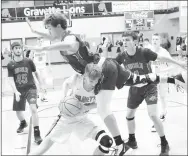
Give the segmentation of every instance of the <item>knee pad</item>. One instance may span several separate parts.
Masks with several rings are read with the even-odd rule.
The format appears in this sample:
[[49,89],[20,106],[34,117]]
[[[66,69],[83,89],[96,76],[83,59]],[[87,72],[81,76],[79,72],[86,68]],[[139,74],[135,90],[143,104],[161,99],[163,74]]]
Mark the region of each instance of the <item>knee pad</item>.
[[129,121],[134,120],[135,117],[131,118],[127,118],[127,117],[125,118]]
[[107,133],[103,130],[99,132],[98,133],[96,136],[95,140],[99,142],[101,146],[108,148],[110,148],[113,144],[113,140],[109,135],[105,134]]

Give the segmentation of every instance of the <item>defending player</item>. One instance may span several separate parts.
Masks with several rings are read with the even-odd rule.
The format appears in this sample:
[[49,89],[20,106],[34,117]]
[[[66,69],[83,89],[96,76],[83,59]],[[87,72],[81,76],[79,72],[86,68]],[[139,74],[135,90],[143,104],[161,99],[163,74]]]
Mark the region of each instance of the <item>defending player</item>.
[[[145,98],[146,101],[149,116],[153,122],[159,135],[161,139],[161,154],[159,155],[168,155],[169,150],[169,146],[167,141],[165,137],[163,125],[162,124],[158,117],[157,112],[157,102],[158,98],[157,91],[157,84],[155,83],[149,83],[151,84],[147,84],[140,86],[135,87],[135,86],[130,87],[129,92],[127,104],[127,116],[126,116],[129,134],[129,140],[127,143],[131,148],[135,149],[137,148],[137,144],[135,136],[135,121],[134,119],[136,110]],[[116,60],[119,64],[123,64],[125,68],[126,69],[139,75],[143,75],[148,74],[152,72],[151,69],[150,61],[154,61],[158,59],[168,62],[174,63],[176,65],[180,66],[180,63],[179,63],[174,60],[170,58],[165,56],[166,55],[157,54],[148,49],[143,48],[135,46],[135,42],[137,39],[136,33],[132,32],[125,32],[123,35],[123,41],[126,51],[125,51],[117,56]]]
[[[95,64],[91,63],[86,65],[85,72],[83,75],[76,74],[65,80],[63,84],[62,93],[62,99],[59,105],[60,114],[57,121],[53,125],[46,137],[36,151],[30,153],[29,155],[40,155],[45,153],[52,146],[54,142],[61,143],[66,143],[72,133],[75,132],[80,139],[83,140],[90,138],[100,143],[99,145],[93,154],[96,155],[103,155],[109,153],[109,148],[113,145],[113,140],[110,136],[105,133],[105,131],[96,126],[87,116],[87,112],[93,108],[96,108],[96,102],[94,90],[95,86],[101,78],[102,74],[102,69]],[[82,106],[79,114],[70,118],[63,109],[64,108],[63,103],[65,96],[70,96],[78,99]]]
[[13,110],[14,112],[15,110],[17,116],[20,121],[20,125],[18,129],[17,128],[17,133],[19,133],[23,132],[24,128],[27,127],[27,124],[24,117],[23,112],[24,110],[25,112],[26,99],[29,104],[32,115],[33,126],[34,130],[34,134],[35,142],[38,144],[40,144],[42,140],[40,135],[39,124],[39,120],[37,110],[37,92],[36,87],[32,73],[33,72],[40,83],[42,86],[42,82],[37,72],[36,73],[36,68],[32,60],[25,58],[23,58],[23,53],[22,46],[17,42],[13,42],[11,46],[14,57],[14,59],[9,62],[7,66],[8,70],[8,75],[9,81],[14,93]]
[[152,78],[151,76],[154,76],[153,79],[156,80],[156,75],[150,73],[150,79],[148,75],[144,75],[140,76],[132,73],[124,69],[115,61],[111,59],[107,59],[101,58],[101,59],[96,55],[91,56],[88,51],[88,49],[79,38],[67,32],[67,21],[64,15],[59,13],[54,13],[45,18],[44,23],[45,27],[49,30],[49,34],[39,32],[33,29],[28,20],[28,23],[32,31],[37,34],[47,38],[51,40],[59,39],[59,42],[48,46],[38,47],[29,47],[27,48],[36,50],[40,51],[43,50],[52,51],[50,50],[60,51],[60,52],[64,59],[66,59],[75,71],[82,74],[84,73],[85,66],[89,63],[93,62],[98,63],[98,65],[102,67],[102,70],[104,77],[103,81],[98,86],[96,89],[95,94],[97,94],[96,98],[97,104],[97,109],[100,116],[111,133],[115,141],[115,143],[118,147],[118,155],[123,155],[129,148],[122,140],[116,120],[111,110],[110,105],[111,99],[116,86],[119,89],[126,85],[133,85],[141,83],[145,83],[150,82]]

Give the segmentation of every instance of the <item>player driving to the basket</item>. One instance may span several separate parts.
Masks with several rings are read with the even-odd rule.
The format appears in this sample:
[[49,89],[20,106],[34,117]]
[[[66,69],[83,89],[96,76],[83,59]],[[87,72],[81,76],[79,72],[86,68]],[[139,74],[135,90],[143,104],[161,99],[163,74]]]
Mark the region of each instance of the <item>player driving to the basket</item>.
[[[99,146],[94,150],[93,155],[103,155],[108,154],[113,143],[113,139],[103,130],[94,124],[91,120],[87,118],[87,112],[93,108],[96,108],[95,96],[94,91],[96,84],[100,81],[102,74],[102,69],[95,64],[91,63],[86,66],[84,75],[76,74],[65,80],[63,84],[62,91],[62,99],[59,105],[60,114],[45,138],[39,147],[28,155],[42,155],[52,146],[54,142],[59,143],[65,143],[69,138],[70,134],[74,131],[81,140],[86,140],[84,139],[90,138],[98,142]],[[79,107],[81,103],[82,107],[79,108],[79,113],[75,112],[74,106]],[[73,108],[69,107],[68,106],[66,110],[64,105],[75,105],[71,107]],[[78,115],[72,115],[76,113]],[[115,152],[118,150],[114,150]]]

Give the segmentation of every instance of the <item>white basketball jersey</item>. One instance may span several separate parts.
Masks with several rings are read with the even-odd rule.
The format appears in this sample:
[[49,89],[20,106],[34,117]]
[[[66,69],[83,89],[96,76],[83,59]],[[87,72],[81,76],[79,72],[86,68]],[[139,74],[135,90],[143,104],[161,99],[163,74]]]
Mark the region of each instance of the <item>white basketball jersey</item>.
[[77,73],[74,87],[72,91],[72,95],[76,98],[81,102],[84,104],[90,104],[94,103],[96,99],[95,98],[94,90],[93,90],[89,92],[84,89],[83,84],[83,77],[82,75],[78,75]]
[[47,59],[47,55],[46,51],[41,51],[43,52],[34,52],[33,56],[33,60],[36,66],[36,67],[40,69],[41,68],[45,68],[46,66]]
[[[166,69],[169,65],[167,62],[162,62],[157,60],[153,62],[152,63],[152,71],[155,73],[159,73]],[[155,51],[153,47],[150,49],[158,54],[169,57],[171,57],[168,51],[165,49],[161,47],[160,47],[158,51]]]
[[[95,97],[94,90],[93,90],[89,92],[84,89],[83,84],[83,77],[84,76],[80,75],[77,74],[72,77],[70,79],[74,79],[74,82],[71,84],[73,85],[71,89],[68,91],[67,96],[72,96],[79,100],[83,105],[82,109],[84,109],[83,114],[80,114],[76,116],[73,118],[72,119],[76,119],[78,120],[83,118],[87,115],[88,109],[86,110],[85,108],[89,105],[95,104],[96,99]],[[62,114],[66,119],[67,117],[67,116],[66,115],[62,113]],[[60,111],[61,111],[61,109],[63,108],[59,107]],[[71,119],[71,118],[68,117],[69,119]],[[74,78],[73,78],[74,76],[76,77]]]

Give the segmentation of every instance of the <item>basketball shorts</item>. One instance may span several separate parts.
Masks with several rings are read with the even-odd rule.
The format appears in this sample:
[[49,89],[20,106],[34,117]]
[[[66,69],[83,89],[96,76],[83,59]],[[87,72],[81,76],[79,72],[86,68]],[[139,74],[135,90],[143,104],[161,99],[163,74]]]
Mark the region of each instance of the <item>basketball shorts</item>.
[[102,67],[103,69],[103,73],[104,77],[103,81],[101,85],[101,90],[115,90],[115,86],[116,87],[119,89],[121,89],[123,87],[130,75],[130,72],[126,70],[118,64],[115,60],[111,59],[109,59],[107,58],[104,63]]
[[47,137],[48,137],[54,142],[62,144],[66,142],[68,140],[72,133],[74,133],[80,140],[84,140],[89,138],[93,138],[93,136],[95,136],[99,130],[98,126],[97,126],[90,120],[86,117],[82,118],[81,120],[76,118],[71,119],[73,120],[68,120],[62,117],[59,117],[59,119],[55,121],[54,126],[53,125],[50,131],[47,135]]
[[14,93],[13,104],[13,111],[25,111],[26,101],[26,99],[28,103],[31,104],[36,104],[37,106],[37,92],[36,88],[30,88],[28,89],[29,88],[25,89],[19,90],[20,94],[21,92],[20,101],[18,101],[17,103],[16,98]]
[[145,100],[147,104],[148,105],[157,104],[158,98],[158,94],[157,85],[155,84],[150,84],[146,85],[142,87],[130,87],[129,92],[127,104],[127,107],[131,109],[135,109],[141,104],[144,99],[145,99]]

